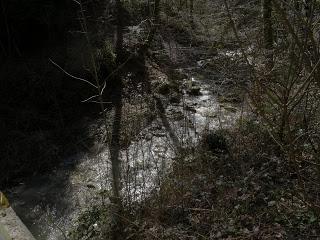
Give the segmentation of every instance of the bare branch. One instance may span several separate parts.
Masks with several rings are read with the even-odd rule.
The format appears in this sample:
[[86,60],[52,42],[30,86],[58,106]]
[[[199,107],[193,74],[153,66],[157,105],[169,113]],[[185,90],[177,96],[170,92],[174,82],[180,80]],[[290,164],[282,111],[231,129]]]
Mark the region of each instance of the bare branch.
[[99,97],[99,95],[96,95],[92,96],[80,102],[83,102],[81,103],[87,102],[92,99],[96,97]]
[[93,103],[106,104],[110,104],[113,102],[109,102],[101,101],[103,102],[99,101],[89,101],[87,102]]
[[106,85],[106,81],[105,81],[102,88],[100,92],[100,95],[102,95],[105,89]]
[[81,5],[81,3],[79,1],[73,0],[72,1],[79,5]]
[[49,61],[63,72],[68,76],[74,79],[82,81],[92,86],[92,87],[96,88],[98,87],[89,81],[85,79],[78,77],[75,76],[69,73],[56,63],[51,59],[49,57]]

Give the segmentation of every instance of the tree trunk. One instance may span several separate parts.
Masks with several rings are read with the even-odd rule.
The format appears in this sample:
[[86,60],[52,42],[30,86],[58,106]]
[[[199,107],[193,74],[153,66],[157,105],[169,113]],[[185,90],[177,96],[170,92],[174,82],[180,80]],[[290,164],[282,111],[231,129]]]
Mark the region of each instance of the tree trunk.
[[309,22],[312,17],[312,1],[310,0],[305,0],[304,3],[304,8],[305,16],[307,19],[308,21],[309,19]]
[[[119,70],[118,73],[113,79],[114,82],[113,87],[113,104],[115,113],[114,115],[112,133],[110,147],[110,156],[112,167],[112,185],[113,197],[112,201],[114,205],[113,226],[113,239],[118,240],[123,239],[123,229],[120,216],[122,211],[121,186],[121,167],[120,152],[121,148],[120,144],[121,134],[122,107],[123,105],[122,101],[123,95],[123,85],[121,73]],[[116,41],[116,62],[118,67],[122,64],[124,55],[123,52],[123,28],[122,5],[121,0],[116,0],[117,18]]]
[[192,29],[193,29],[195,28],[194,23],[194,18],[193,14],[194,8],[194,0],[190,0],[190,4],[189,8],[190,12],[190,24]]
[[7,45],[5,48],[5,44],[4,44],[0,42],[3,50],[4,52],[7,56],[11,56],[12,52],[13,52],[12,39],[9,25],[7,17],[6,7],[4,2],[2,0],[1,3],[1,7],[3,18],[4,23],[4,27],[6,28]]
[[[122,78],[120,72],[113,78],[114,83],[113,96],[113,102],[115,110],[115,115],[113,121],[113,125],[110,150],[110,155],[112,166],[113,188],[113,192],[114,198],[120,200],[120,161],[119,157],[120,145],[121,121],[122,115],[122,93],[123,87]],[[117,14],[117,19],[116,42],[116,50],[117,60],[116,58],[117,66],[121,64],[123,56],[123,36],[122,13],[122,7],[121,0],[116,0]]]
[[160,0],[155,0],[154,10],[154,14],[152,24],[152,29],[151,29],[147,39],[143,45],[139,48],[138,53],[140,65],[142,70],[141,73],[142,78],[145,79],[146,87],[145,85],[146,91],[147,93],[151,93],[151,84],[149,80],[148,79],[146,69],[146,56],[152,42],[159,26],[160,20]]
[[116,0],[117,18],[116,38],[116,49],[117,59],[118,63],[123,61],[123,26],[123,8],[121,0]]
[[152,23],[153,25],[149,35],[146,41],[143,46],[139,49],[139,53],[142,54],[144,54],[146,50],[150,47],[151,42],[152,42],[158,28],[158,27],[160,20],[160,0],[155,0],[154,10],[154,14]]
[[264,46],[266,50],[267,66],[267,70],[270,71],[273,67],[273,35],[272,16],[272,0],[263,0],[263,20],[264,40]]

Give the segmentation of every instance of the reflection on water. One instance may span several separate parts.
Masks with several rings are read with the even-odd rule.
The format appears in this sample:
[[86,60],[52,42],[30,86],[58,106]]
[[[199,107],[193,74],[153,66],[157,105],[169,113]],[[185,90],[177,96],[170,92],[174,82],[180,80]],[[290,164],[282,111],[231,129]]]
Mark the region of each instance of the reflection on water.
[[[64,160],[60,167],[52,173],[35,177],[26,183],[11,189],[10,196],[13,208],[38,239],[44,239],[53,240],[64,239],[64,235],[73,225],[81,212],[101,200],[99,193],[110,188],[110,166],[108,148],[103,148],[96,154],[80,153]],[[134,139],[126,150],[122,150],[121,154],[123,174],[123,193],[128,201],[138,201],[143,199],[161,184],[162,176],[167,173],[175,153],[174,144],[161,119],[157,118]],[[237,118],[238,113],[232,113],[220,107],[210,85],[196,80],[194,76],[191,81],[200,88],[200,94],[196,96],[191,96],[185,92],[181,103],[168,106],[165,114],[172,129],[183,146],[192,146],[198,142],[200,134],[205,130],[225,127]]]

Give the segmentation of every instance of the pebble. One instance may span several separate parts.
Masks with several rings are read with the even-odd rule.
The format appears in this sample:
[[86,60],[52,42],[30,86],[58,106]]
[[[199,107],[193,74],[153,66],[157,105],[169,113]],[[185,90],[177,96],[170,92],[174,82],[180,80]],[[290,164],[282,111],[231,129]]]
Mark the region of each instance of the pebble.
[[268,207],[272,207],[276,205],[276,201],[269,201],[268,203]]

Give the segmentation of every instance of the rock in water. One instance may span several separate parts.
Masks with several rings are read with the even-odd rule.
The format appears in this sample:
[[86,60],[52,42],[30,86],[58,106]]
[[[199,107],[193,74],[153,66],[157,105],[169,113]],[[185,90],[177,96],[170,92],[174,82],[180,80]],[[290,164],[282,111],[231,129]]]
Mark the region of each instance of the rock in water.
[[188,90],[189,95],[196,96],[200,96],[201,94],[201,90],[200,92],[201,88],[197,86],[193,86],[189,89]]

